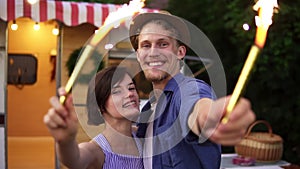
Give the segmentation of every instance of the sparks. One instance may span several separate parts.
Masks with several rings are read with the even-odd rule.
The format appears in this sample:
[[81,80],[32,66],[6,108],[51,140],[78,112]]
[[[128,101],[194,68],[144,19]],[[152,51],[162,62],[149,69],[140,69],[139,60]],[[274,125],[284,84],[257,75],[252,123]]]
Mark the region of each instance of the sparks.
[[258,11],[258,16],[255,16],[255,21],[257,28],[255,40],[255,44],[260,48],[264,48],[262,47],[264,46],[267,34],[267,31],[269,27],[272,23],[272,19],[274,11],[274,9],[278,9],[278,5],[277,0],[260,0],[253,6],[253,10]]
[[264,46],[266,40],[268,28],[272,23],[272,18],[274,10],[274,9],[278,8],[277,0],[258,0],[256,4],[253,7],[254,10],[258,11],[258,16],[255,16],[255,20],[257,28],[256,31],[255,41],[250,50],[247,58],[240,75],[237,83],[235,87],[232,95],[229,101],[228,105],[226,109],[226,113],[222,120],[222,123],[227,123],[229,119],[229,115],[233,110],[241,94],[245,87],[245,83],[248,81],[251,70],[252,70],[258,55]]
[[[99,42],[103,39],[103,38],[112,28],[116,28],[124,22],[126,21],[126,19],[129,21],[128,17],[132,17],[135,14],[141,11],[145,4],[144,5],[145,0],[133,0],[128,3],[130,4],[123,4],[122,7],[118,8],[118,10],[109,14],[104,23],[99,29],[102,32],[97,33],[91,41],[91,45],[95,46]],[[114,24],[115,25],[108,26],[106,26],[110,24]]]
[[113,23],[116,21],[117,21],[122,18],[126,18],[127,17],[132,16],[136,13],[141,11],[141,10],[145,5],[145,0],[133,0],[128,3],[130,4],[123,4],[122,7],[118,8],[118,10],[114,12],[111,12],[107,18],[106,19],[104,23],[104,25],[108,24]]
[[[128,17],[132,17],[136,13],[140,12],[144,6],[144,1],[146,0],[133,0],[129,2],[129,5],[125,4],[116,11],[109,14],[104,23],[94,35],[90,42],[85,48],[80,57],[65,87],[66,92],[69,93],[74,83],[78,76],[80,71],[83,67],[84,64],[92,52],[94,48],[110,31],[112,29],[120,25],[128,19]],[[60,99],[60,103],[64,103],[66,99],[66,96],[61,96]]]

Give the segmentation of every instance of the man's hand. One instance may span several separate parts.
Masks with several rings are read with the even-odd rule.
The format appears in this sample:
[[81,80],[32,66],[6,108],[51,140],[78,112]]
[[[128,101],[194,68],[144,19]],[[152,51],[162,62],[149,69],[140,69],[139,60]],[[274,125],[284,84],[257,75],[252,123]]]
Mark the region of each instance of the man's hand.
[[195,106],[192,114],[190,115],[188,124],[194,133],[203,137],[203,138],[207,138],[216,143],[229,146],[230,145],[234,145],[240,142],[244,135],[249,125],[255,121],[255,115],[251,108],[251,105],[248,99],[240,98],[238,102],[233,110],[230,115],[227,123],[225,124],[221,123],[222,118],[226,112],[226,107],[228,104],[230,97],[231,96],[227,96],[219,99],[215,101],[205,98],[198,101]]

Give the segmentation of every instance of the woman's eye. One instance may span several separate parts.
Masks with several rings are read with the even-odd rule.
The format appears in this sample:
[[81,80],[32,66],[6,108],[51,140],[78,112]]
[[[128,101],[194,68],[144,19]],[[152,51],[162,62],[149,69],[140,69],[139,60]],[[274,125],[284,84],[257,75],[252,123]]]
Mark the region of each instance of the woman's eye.
[[121,90],[114,90],[110,93],[113,94],[117,94],[121,93]]
[[134,87],[130,87],[128,88],[130,91],[135,90],[137,89]]
[[128,87],[128,90],[133,91],[131,90],[136,90],[136,86],[134,84],[130,84]]

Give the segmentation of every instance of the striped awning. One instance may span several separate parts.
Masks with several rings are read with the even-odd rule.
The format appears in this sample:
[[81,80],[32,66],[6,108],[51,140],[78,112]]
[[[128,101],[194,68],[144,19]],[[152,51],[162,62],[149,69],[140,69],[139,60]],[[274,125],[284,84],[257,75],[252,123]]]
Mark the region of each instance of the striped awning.
[[71,2],[48,0],[40,0],[34,4],[30,4],[25,0],[0,0],[0,16],[2,20],[6,21],[10,21],[16,19],[20,17],[27,17],[37,22],[42,22],[50,20],[57,20],[63,23],[68,26],[76,26],[83,23],[89,23],[94,25],[99,28],[104,22],[109,13],[117,10],[122,5],[108,4],[93,3],[81,2]]

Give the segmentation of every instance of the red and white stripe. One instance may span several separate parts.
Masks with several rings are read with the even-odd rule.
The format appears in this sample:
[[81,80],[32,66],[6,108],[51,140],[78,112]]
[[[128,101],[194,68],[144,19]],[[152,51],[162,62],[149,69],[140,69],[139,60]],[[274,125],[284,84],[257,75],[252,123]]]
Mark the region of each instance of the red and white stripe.
[[37,22],[43,22],[48,20],[52,20],[54,19],[62,22],[66,25],[71,26],[75,26],[84,23],[89,23],[99,27],[103,24],[106,18],[110,12],[114,12],[121,6],[112,4],[89,3],[83,2],[68,2],[62,1],[44,0],[40,0],[36,3],[32,5],[27,2],[27,0],[0,0],[0,16],[2,20],[6,21],[10,21],[20,17],[27,17]]

